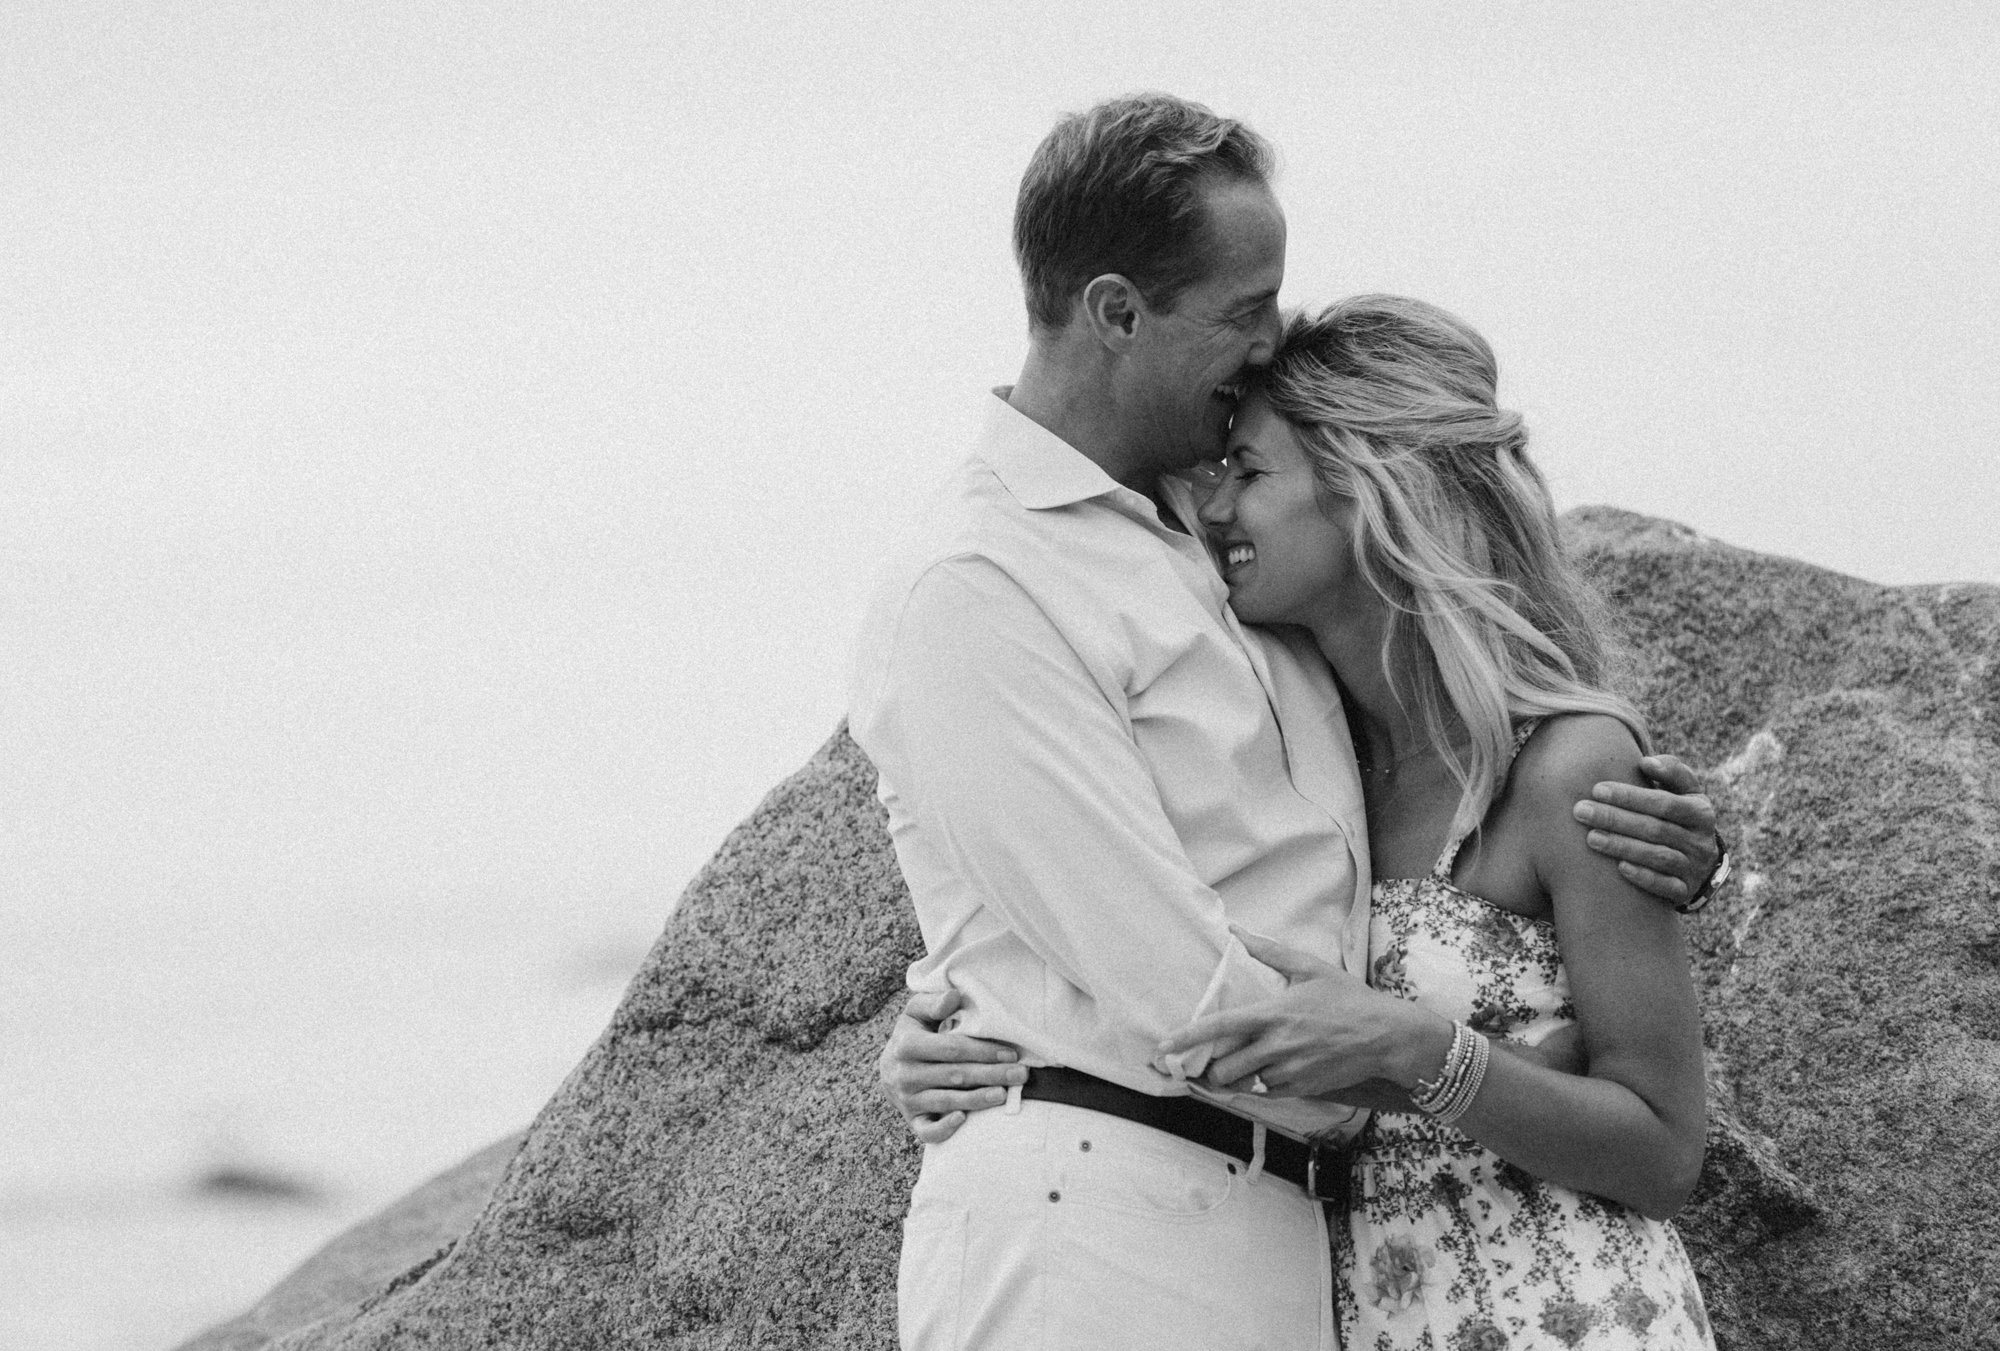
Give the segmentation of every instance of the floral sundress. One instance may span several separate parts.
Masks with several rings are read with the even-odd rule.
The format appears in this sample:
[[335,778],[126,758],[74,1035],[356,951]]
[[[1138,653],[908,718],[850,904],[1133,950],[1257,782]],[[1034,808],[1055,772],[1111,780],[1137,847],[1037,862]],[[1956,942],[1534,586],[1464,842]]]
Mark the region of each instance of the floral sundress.
[[[1377,1113],[1357,1139],[1345,1227],[1332,1214],[1335,1304],[1342,1346],[1351,1351],[1518,1351],[1527,1348],[1713,1348],[1708,1319],[1690,1263],[1674,1228],[1607,1200],[1542,1181],[1503,1160],[1458,1131],[1421,1115]],[[1463,837],[1450,843],[1427,877],[1381,880],[1372,887],[1371,985],[1508,1040],[1532,1045],[1576,1019],[1553,924],[1508,911],[1452,885],[1448,878]],[[1516,749],[1534,728],[1521,727]]]

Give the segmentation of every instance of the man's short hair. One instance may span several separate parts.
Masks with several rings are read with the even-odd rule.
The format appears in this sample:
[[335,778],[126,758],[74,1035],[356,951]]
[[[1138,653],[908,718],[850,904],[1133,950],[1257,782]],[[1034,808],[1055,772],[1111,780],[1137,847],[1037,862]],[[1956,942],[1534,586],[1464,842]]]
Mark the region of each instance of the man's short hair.
[[1040,144],[1022,179],[1015,212],[1014,243],[1033,327],[1063,328],[1079,293],[1095,277],[1113,272],[1131,280],[1149,306],[1169,313],[1184,290],[1205,276],[1209,266],[1202,183],[1215,176],[1267,183],[1275,168],[1271,146],[1243,123],[1218,116],[1200,104],[1164,94],[1142,93],[1109,100],[1083,113],[1066,115]]

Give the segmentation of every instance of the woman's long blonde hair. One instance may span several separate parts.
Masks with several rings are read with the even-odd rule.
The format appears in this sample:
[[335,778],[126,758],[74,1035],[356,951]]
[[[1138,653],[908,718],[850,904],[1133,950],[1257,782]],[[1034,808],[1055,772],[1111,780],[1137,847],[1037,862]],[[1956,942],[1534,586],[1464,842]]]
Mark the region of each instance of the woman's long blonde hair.
[[1264,396],[1298,430],[1322,492],[1354,506],[1353,554],[1357,569],[1388,606],[1391,618],[1382,666],[1399,698],[1407,699],[1462,788],[1452,833],[1474,830],[1489,808],[1508,770],[1515,721],[1564,712],[1604,713],[1621,719],[1650,751],[1645,721],[1629,702],[1609,691],[1603,603],[1566,558],[1546,482],[1526,455],[1526,433],[1519,414],[1496,406],[1497,364],[1488,342],[1457,317],[1424,301],[1364,294],[1289,320],[1280,349],[1261,382]]

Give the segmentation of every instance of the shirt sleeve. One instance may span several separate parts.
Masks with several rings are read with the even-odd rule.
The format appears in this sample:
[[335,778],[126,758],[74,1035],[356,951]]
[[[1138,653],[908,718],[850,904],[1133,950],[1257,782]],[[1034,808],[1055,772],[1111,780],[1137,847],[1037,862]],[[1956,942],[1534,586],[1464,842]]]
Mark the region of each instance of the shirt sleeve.
[[[1055,974],[1091,998],[1110,1021],[1156,1041],[1206,1013],[1267,997],[1285,987],[1283,977],[1251,956],[1229,932],[1220,896],[1198,879],[1161,804],[1151,768],[1139,753],[1115,673],[1093,671],[1029,594],[990,560],[960,556],[929,568],[911,589],[890,640],[879,707],[893,737],[904,792],[939,841],[949,866]],[[1205,1069],[1205,1052],[1157,1066],[1177,1079]]]

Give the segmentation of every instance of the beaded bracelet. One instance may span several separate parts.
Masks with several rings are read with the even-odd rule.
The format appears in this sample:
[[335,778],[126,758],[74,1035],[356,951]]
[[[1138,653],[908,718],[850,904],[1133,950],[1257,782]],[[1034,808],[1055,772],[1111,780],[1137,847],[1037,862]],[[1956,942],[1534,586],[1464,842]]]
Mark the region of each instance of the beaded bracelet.
[[1435,1118],[1441,1125],[1451,1125],[1469,1110],[1481,1088],[1490,1063],[1492,1045],[1486,1038],[1475,1033],[1472,1037],[1472,1055],[1471,1062],[1447,1105],[1435,1114]]
[[1481,1087],[1490,1062],[1491,1048],[1486,1038],[1472,1031],[1465,1023],[1455,1021],[1452,1045],[1437,1076],[1429,1082],[1419,1080],[1412,1090],[1412,1103],[1420,1110],[1446,1125],[1452,1124],[1469,1110]]
[[1413,1104],[1426,1113],[1435,1113],[1448,1101],[1451,1087],[1462,1073],[1471,1051],[1467,1038],[1470,1030],[1464,1023],[1453,1021],[1453,1038],[1444,1061],[1435,1077],[1431,1081],[1418,1080],[1411,1090]]

